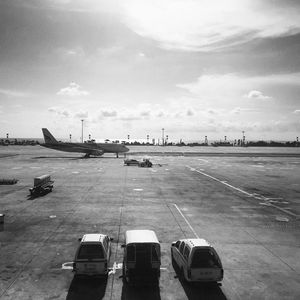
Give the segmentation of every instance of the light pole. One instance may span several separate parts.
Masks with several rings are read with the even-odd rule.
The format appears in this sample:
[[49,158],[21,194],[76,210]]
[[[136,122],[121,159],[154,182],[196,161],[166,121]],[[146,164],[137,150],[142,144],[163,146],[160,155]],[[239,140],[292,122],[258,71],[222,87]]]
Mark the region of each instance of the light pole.
[[84,119],[81,119],[82,125],[82,130],[81,141],[83,144],[83,125]]
[[243,136],[242,143],[243,147],[245,144],[245,134],[244,136],[245,131],[242,131]]
[[162,128],[162,144],[164,147],[164,128]]

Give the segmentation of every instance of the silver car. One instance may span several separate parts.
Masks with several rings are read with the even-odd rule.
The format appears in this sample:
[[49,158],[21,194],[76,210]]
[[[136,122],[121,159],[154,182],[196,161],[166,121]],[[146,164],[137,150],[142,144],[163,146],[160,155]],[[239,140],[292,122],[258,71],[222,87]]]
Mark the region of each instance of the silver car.
[[171,253],[173,266],[178,268],[179,275],[182,280],[189,282],[219,282],[223,280],[224,272],[222,264],[220,259],[216,251],[206,240],[202,239],[184,239],[173,242],[171,248]]

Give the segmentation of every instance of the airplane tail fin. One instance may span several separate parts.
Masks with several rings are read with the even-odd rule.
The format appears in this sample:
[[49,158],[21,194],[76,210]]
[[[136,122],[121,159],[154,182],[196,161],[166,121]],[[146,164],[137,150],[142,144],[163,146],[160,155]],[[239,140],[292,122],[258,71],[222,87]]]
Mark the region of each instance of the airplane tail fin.
[[44,134],[44,139],[46,144],[49,143],[58,143],[58,142],[49,131],[47,128],[42,128],[43,136]]

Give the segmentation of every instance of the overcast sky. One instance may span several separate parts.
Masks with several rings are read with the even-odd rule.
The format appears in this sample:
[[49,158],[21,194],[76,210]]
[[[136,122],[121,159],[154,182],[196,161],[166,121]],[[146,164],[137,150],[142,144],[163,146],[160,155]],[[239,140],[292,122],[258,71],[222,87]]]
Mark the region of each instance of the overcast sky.
[[300,0],[118,0],[0,0],[0,136],[21,137],[42,137],[41,127],[47,127],[57,138],[67,138],[71,132],[74,140],[81,138],[81,119],[84,119],[85,139],[90,134],[97,139],[127,139],[128,133],[132,139],[153,138],[160,138],[163,127],[170,140],[204,140],[205,135],[212,140],[241,138],[244,130],[247,139],[295,140],[300,133]]

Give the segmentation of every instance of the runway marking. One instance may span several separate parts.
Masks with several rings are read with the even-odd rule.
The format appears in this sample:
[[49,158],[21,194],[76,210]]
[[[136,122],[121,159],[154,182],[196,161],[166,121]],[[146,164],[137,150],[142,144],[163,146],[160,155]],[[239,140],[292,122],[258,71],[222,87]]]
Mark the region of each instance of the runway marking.
[[270,206],[283,212],[287,214],[296,218],[299,218],[300,216],[287,210],[271,203],[270,203],[269,199],[271,198],[267,198],[262,195],[256,194],[252,194],[245,191],[228,183],[210,175],[191,167],[187,165],[185,166],[191,170],[191,171],[196,172],[207,177],[216,181],[226,186],[248,196],[249,197],[257,199],[266,201],[266,203],[265,204],[261,203],[260,204],[268,206]]
[[183,214],[181,210],[179,208],[175,203],[172,203],[177,210],[185,221],[186,223],[189,227],[197,239],[198,237],[199,239],[199,237],[189,222]]
[[123,265],[123,263],[120,263],[114,262],[113,266],[110,270],[108,274],[108,275],[115,274],[116,272],[116,270],[122,269]]
[[210,161],[207,160],[198,158],[197,160],[200,161],[204,161],[202,162],[208,163]]
[[73,270],[73,262],[65,262],[67,263],[63,263],[61,269],[66,270]]

